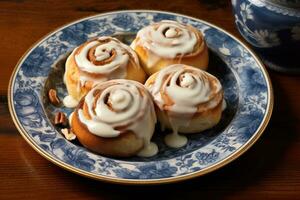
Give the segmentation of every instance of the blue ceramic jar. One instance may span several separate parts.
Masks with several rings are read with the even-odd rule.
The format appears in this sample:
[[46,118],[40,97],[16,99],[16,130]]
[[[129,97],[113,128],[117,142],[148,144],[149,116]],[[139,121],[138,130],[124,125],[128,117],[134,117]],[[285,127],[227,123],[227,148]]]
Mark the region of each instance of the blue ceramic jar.
[[232,0],[233,9],[236,26],[241,34],[254,48],[261,57],[267,66],[278,71],[291,72],[300,72],[300,0]]

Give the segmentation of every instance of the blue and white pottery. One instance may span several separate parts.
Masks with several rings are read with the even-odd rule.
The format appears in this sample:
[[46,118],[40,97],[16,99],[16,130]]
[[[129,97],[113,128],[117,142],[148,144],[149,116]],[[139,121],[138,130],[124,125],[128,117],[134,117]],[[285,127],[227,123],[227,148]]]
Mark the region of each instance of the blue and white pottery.
[[[21,59],[17,65],[11,78],[9,89],[9,105],[12,116],[17,128],[29,144],[39,153],[52,162],[72,172],[92,178],[116,183],[135,184],[156,184],[183,180],[202,175],[217,169],[234,160],[251,147],[260,136],[265,128],[270,118],[273,105],[273,98],[271,86],[266,70],[254,54],[241,42],[233,36],[218,27],[198,19],[178,14],[158,11],[133,10],[131,11],[120,11],[102,14],[80,20],[67,25],[49,34],[32,47]],[[165,146],[159,134],[155,133],[154,140],[158,144],[160,151],[156,156],[149,158],[136,157],[121,159],[105,157],[91,152],[83,147],[79,143],[67,141],[53,125],[50,120],[54,112],[61,111],[70,113],[69,109],[62,107],[57,108],[49,104],[44,94],[49,84],[56,88],[60,98],[66,95],[66,89],[60,76],[49,78],[59,60],[78,45],[95,36],[134,33],[143,27],[164,19],[170,19],[192,25],[203,32],[210,51],[210,62],[209,71],[220,79],[224,91],[227,107],[223,114],[221,122],[214,128],[201,133],[189,136],[189,142],[185,147],[178,149],[169,148]]]
[[241,34],[254,48],[261,57],[267,66],[275,70],[285,72],[300,72],[300,64],[298,60],[300,53],[300,0],[232,0],[233,10],[236,26]]

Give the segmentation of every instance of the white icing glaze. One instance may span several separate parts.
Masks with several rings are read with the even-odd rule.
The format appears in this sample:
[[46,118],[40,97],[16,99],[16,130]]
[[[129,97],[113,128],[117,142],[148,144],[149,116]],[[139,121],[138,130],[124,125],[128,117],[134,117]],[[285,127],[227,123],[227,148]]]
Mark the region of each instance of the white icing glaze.
[[[109,80],[119,78],[125,78],[127,74],[127,66],[130,58],[133,58],[134,62],[139,66],[138,58],[135,52],[128,46],[122,43],[118,40],[111,37],[103,36],[91,41],[84,45],[76,55],[74,54],[78,48],[74,49],[74,50],[70,56],[74,56],[76,63],[80,70],[79,83],[79,87],[84,85],[86,81],[91,81],[95,84],[103,82]],[[90,49],[96,47],[93,54],[95,57],[96,61],[103,61],[103,64],[95,64],[88,59],[88,56]],[[89,75],[88,73],[103,75],[101,78],[97,77],[95,78]],[[114,51],[114,58],[110,60],[111,55]],[[109,41],[103,43],[102,41]],[[81,73],[85,71],[87,73]]]
[[78,112],[79,120],[86,125],[89,131],[95,135],[102,137],[108,138],[112,137],[116,137],[120,135],[120,131],[114,130],[113,127],[110,126],[105,123],[101,122],[102,121],[89,120],[85,118],[81,109],[79,109]]
[[68,119],[69,125],[71,125],[72,119],[74,114],[74,110],[69,116]]
[[[152,94],[156,105],[162,110],[167,110],[167,118],[164,117],[162,113],[158,115],[161,123],[169,123],[173,129],[173,133],[166,136],[165,141],[168,146],[176,148],[180,147],[186,144],[187,140],[185,136],[181,136],[177,134],[178,127],[185,127],[189,126],[191,119],[198,109],[200,104],[205,104],[207,108],[213,108],[218,105],[222,99],[220,98],[215,98],[216,96],[222,89],[220,82],[213,76],[202,70],[188,66],[179,64],[175,64],[165,68],[158,72],[154,83],[148,87],[149,90]],[[173,103],[171,105],[167,105],[162,96],[161,93],[165,93]]]
[[[96,73],[107,74],[113,71],[117,68],[120,67],[124,68],[128,61],[129,57],[124,50],[121,45],[113,40],[110,41],[110,42],[100,45],[101,43],[98,40],[92,41],[86,45],[81,49],[80,53],[75,55],[75,57],[76,63],[81,70],[84,71],[91,73]],[[101,61],[105,60],[105,59],[110,57],[110,53],[114,50],[116,51],[116,55],[114,60],[105,64],[100,67],[98,66],[89,61],[87,56],[90,49],[98,44],[100,46],[97,46],[95,52],[96,60]]]
[[110,102],[113,109],[117,111],[120,111],[124,109],[129,106],[131,100],[131,96],[130,95],[127,91],[118,89],[114,91],[113,91],[110,96],[109,101]]
[[[189,118],[193,117],[191,116],[190,116],[187,118],[186,118],[183,120],[180,118],[169,116],[169,122],[173,130],[173,132],[165,136],[164,140],[165,140],[166,145],[173,148],[179,148],[183,146],[187,143],[187,139],[186,136],[182,135],[179,135],[178,132],[179,127],[187,127],[190,123],[190,122]],[[159,115],[161,123],[163,121],[162,116],[160,116]]]
[[110,44],[106,46],[109,46],[109,49],[105,48],[103,44],[103,46],[98,46],[95,50],[95,51],[94,55],[96,56],[96,60],[98,61],[102,61],[108,59],[110,56],[110,51],[112,50],[111,48],[113,47],[112,44]]
[[184,55],[193,52],[194,48],[197,43],[197,38],[196,33],[192,31],[184,25],[174,21],[166,20],[162,21],[143,28],[137,34],[137,38],[139,38],[138,42],[133,42],[131,46],[135,49],[136,45],[140,45],[148,49],[153,53],[162,57],[169,58],[174,58],[178,55]]
[[195,79],[193,77],[190,73],[185,73],[184,75],[183,73],[182,79],[180,83],[180,86],[183,87],[187,87],[191,88],[193,87],[195,83]]
[[223,99],[222,104],[222,111],[223,111],[227,108],[227,104],[225,99]]
[[[196,112],[198,105],[207,102],[211,99],[211,94],[219,92],[222,87],[218,80],[215,86],[216,87],[215,91],[212,91],[208,78],[208,76],[212,76],[205,72],[195,68],[185,66],[185,68],[180,64],[175,64],[161,70],[157,75],[155,83],[151,86],[150,90],[153,95],[155,100],[160,108],[164,104],[163,100],[161,96],[160,89],[163,87],[164,81],[167,76],[171,76],[169,83],[165,88],[167,95],[171,98],[174,103],[170,109],[174,112],[184,114],[188,113],[192,114]],[[218,102],[212,103],[211,102],[211,106],[215,106]],[[177,83],[179,79],[179,86]],[[182,80],[179,78],[182,77]]]
[[138,154],[138,156],[143,157],[151,157],[157,154],[158,152],[158,147],[155,143],[151,142],[150,141],[149,145],[145,146],[146,147],[142,149]]
[[[83,114],[83,110],[79,108],[78,113],[79,119],[88,129],[91,133],[101,137],[116,137],[124,131],[129,130],[133,132],[139,138],[143,139],[144,143],[144,148],[142,151],[141,155],[148,156],[155,154],[155,149],[153,145],[150,141],[154,131],[156,120],[156,116],[150,94],[144,89],[142,84],[134,81],[117,79],[105,82],[94,87],[85,97],[84,102],[86,105],[91,119],[87,119]],[[126,127],[121,130],[117,130],[116,127]],[[141,90],[144,91],[141,95]]]
[[187,144],[187,137],[183,135],[180,135],[176,132],[174,132],[165,136],[164,140],[167,146],[174,148],[178,148],[182,147]]
[[[77,86],[77,92],[80,92],[81,88],[81,86],[83,86],[87,81],[91,81],[95,84],[94,85],[108,80],[110,78],[106,76],[104,76],[100,78],[98,77],[99,78],[94,78],[90,76],[86,75],[82,73],[81,74],[79,78],[79,84]],[[123,75],[119,74],[120,77],[123,77]]]
[[66,95],[68,96],[64,97],[63,102],[64,106],[70,108],[75,108],[78,104],[79,102],[71,96],[70,95]]
[[165,35],[167,38],[171,38],[176,36],[178,32],[176,30],[174,27],[170,27],[165,33]]

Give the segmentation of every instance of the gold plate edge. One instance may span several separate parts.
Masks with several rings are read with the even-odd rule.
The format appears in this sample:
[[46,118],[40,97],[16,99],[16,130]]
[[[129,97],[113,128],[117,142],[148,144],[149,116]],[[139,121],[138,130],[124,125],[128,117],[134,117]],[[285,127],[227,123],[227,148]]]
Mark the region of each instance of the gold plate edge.
[[[273,91],[270,78],[267,71],[262,62],[254,52],[243,42],[230,33],[223,29],[209,22],[186,15],[180,14],[179,13],[156,10],[127,10],[125,11],[118,11],[106,12],[96,15],[92,15],[88,17],[81,18],[70,23],[63,25],[47,34],[40,39],[31,46],[22,56],[17,63],[11,75],[8,87],[8,107],[14,123],[16,127],[23,137],[30,145],[34,149],[41,155],[48,160],[61,167],[67,170],[83,176],[97,180],[100,180],[112,183],[136,185],[145,184],[161,184],[181,181],[201,176],[216,170],[222,167],[236,159],[249,149],[258,139],[262,134],[266,127],[271,117],[274,102]],[[59,31],[64,28],[73,24],[93,18],[98,16],[102,16],[111,14],[122,13],[126,13],[128,12],[137,12],[160,13],[170,14],[189,18],[194,20],[199,21],[225,33],[231,37],[239,43],[246,49],[247,49],[262,69],[268,88],[269,97],[265,115],[260,125],[257,130],[249,140],[234,153],[217,163],[201,171],[195,172],[188,174],[175,177],[164,178],[160,179],[147,179],[143,180],[127,179],[116,178],[98,175],[78,169],[57,159],[53,157],[38,146],[32,138],[28,136],[26,132],[22,127],[19,121],[16,116],[12,101],[12,88],[15,78],[17,69],[19,69],[20,65],[25,57],[38,45],[42,42],[49,36],[54,33]]]

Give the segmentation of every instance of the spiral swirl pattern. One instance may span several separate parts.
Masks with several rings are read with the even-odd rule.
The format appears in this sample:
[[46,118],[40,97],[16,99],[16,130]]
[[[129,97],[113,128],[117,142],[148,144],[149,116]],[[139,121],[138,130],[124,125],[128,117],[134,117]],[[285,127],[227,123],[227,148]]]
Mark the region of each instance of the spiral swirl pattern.
[[80,77],[81,85],[84,85],[84,81],[91,80],[95,83],[101,82],[112,79],[119,78],[126,78],[126,69],[128,62],[132,62],[139,67],[138,57],[132,49],[115,38],[103,36],[96,39],[90,41],[77,48],[73,52],[76,64],[80,71],[81,75]]
[[174,58],[177,56],[181,56],[198,52],[204,50],[204,42],[202,34],[196,29],[191,26],[181,24],[177,22],[168,20],[164,20],[158,23],[155,23],[142,29],[138,33],[136,37],[140,39],[131,45],[135,49],[136,46],[139,45],[143,46],[148,49],[153,53],[162,57],[169,58]]
[[[143,85],[135,81],[117,79],[105,82],[96,86],[87,94],[83,100],[84,101],[82,107],[78,109],[78,113],[80,121],[85,124],[89,131],[93,134],[103,137],[116,137],[122,133],[131,130],[140,138],[146,138],[150,141],[156,119],[154,108],[150,95],[144,87]],[[146,129],[149,124],[153,124],[153,128]]]
[[212,108],[219,104],[222,100],[222,87],[218,79],[206,72],[199,69],[193,67],[180,64],[175,64],[177,65],[172,65],[158,72],[157,76],[153,84],[148,87],[153,96],[156,103],[162,110],[167,110],[179,114],[192,114],[210,108]]

